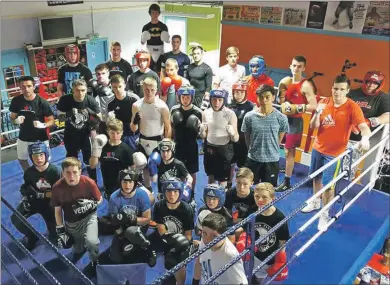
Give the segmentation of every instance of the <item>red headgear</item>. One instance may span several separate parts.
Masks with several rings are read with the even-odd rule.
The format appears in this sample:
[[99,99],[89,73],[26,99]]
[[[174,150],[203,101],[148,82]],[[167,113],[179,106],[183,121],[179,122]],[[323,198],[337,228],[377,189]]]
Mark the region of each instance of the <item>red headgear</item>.
[[[80,51],[77,45],[73,44],[71,44],[65,47],[65,57],[68,63],[75,64],[73,63],[78,63],[80,59]],[[71,62],[69,58],[69,54],[72,53],[76,53],[77,55],[76,62]]]
[[138,67],[142,67],[140,65],[140,59],[146,59],[148,63],[147,64],[147,69],[150,66],[151,58],[149,53],[145,51],[141,51],[137,53],[135,57],[136,57],[136,60]]
[[245,95],[244,100],[246,99],[247,95],[247,86],[248,88],[247,82],[243,81],[238,81],[240,82],[235,83],[232,85],[232,89],[233,99],[235,99],[234,96],[234,91],[236,90],[245,91]]
[[[379,94],[384,85],[386,76],[381,72],[377,70],[373,71],[371,71],[367,72],[363,80],[362,87],[361,87],[363,91],[366,95],[375,96]],[[376,89],[373,93],[368,93],[367,90],[367,83],[369,82],[373,82],[379,85],[378,86]]]

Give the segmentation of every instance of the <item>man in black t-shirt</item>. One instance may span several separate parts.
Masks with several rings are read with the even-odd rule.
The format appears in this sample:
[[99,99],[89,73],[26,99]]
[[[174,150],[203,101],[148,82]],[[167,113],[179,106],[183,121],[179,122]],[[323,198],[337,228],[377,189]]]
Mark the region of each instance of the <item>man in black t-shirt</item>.
[[132,156],[133,152],[130,147],[121,141],[121,137],[123,133],[123,123],[116,119],[108,120],[107,129],[109,137],[108,142],[106,136],[103,134],[97,135],[92,144],[92,154],[89,162],[92,169],[96,168],[100,160],[103,179],[103,183],[105,190],[106,199],[109,200],[109,198],[114,191],[120,188],[120,184],[118,180],[118,173],[122,170],[130,168],[134,165]]
[[[163,183],[162,188],[164,199],[155,203],[153,214],[154,220],[157,224],[158,234],[156,233],[150,241],[155,245],[162,241],[164,251],[165,269],[169,270],[187,258],[191,254],[192,236],[192,231],[194,228],[194,220],[193,211],[189,204],[183,201],[182,200],[184,189],[184,183],[177,179],[173,178],[167,180]],[[183,267],[175,273],[176,284],[184,285],[186,277],[186,267]],[[154,242],[151,241],[155,238]]]
[[58,104],[57,109],[60,112],[59,119],[61,121],[66,119],[64,134],[64,144],[67,152],[66,157],[78,157],[78,153],[81,149],[83,156],[83,161],[87,166],[87,170],[90,177],[96,181],[96,169],[91,169],[89,166],[89,161],[91,154],[91,141],[90,132],[94,121],[101,119],[100,109],[97,103],[93,97],[87,94],[87,83],[83,80],[76,80],[73,84],[73,94],[62,96]]
[[162,71],[164,71],[165,67],[166,60],[170,58],[172,58],[176,60],[178,64],[179,68],[178,74],[183,77],[186,77],[187,69],[190,64],[190,59],[188,55],[182,52],[181,53],[180,47],[182,40],[181,36],[179,35],[175,35],[173,36],[172,37],[172,51],[168,52],[164,54],[164,58],[162,64]]
[[34,93],[34,79],[30,76],[24,76],[19,78],[22,95],[13,98],[10,105],[9,110],[11,112],[10,117],[14,124],[19,125],[19,137],[17,141],[17,154],[20,165],[24,171],[29,167],[28,159],[29,157],[27,147],[34,142],[39,141],[37,140],[44,142],[49,149],[48,128],[55,124],[53,113],[48,102]]
[[147,48],[152,58],[151,69],[157,73],[161,72],[161,65],[163,61],[164,47],[164,42],[169,43],[169,37],[168,30],[167,26],[158,19],[161,12],[159,5],[153,3],[149,8],[149,14],[151,17],[151,21],[143,26],[142,30],[141,41],[142,44],[147,44]]
[[195,95],[195,91],[193,86],[179,88],[177,93],[179,105],[174,105],[171,111],[171,118],[174,137],[174,140],[176,144],[175,156],[178,160],[182,161],[193,178],[192,189],[195,189],[196,181],[196,174],[199,170],[199,159],[197,139],[199,131],[198,127],[202,119],[202,110],[193,104],[193,100]]
[[90,83],[93,92],[92,94],[95,99],[99,105],[103,120],[106,121],[108,112],[107,107],[108,109],[108,104],[114,100],[115,96],[111,88],[109,76],[109,69],[107,65],[103,64],[98,64],[95,68],[95,72],[97,80],[91,80]]
[[[20,189],[22,195],[22,199],[20,203],[17,207],[17,211],[27,219],[31,216],[39,213],[43,218],[48,229],[50,238],[56,238],[56,226],[53,208],[50,205],[51,190],[53,185],[61,178],[60,170],[54,165],[48,162],[49,153],[47,146],[43,143],[39,141],[28,146],[28,153],[33,165],[24,172],[24,183]],[[26,237],[25,245],[28,250],[32,250],[35,246],[39,238],[13,213],[11,220],[16,229],[25,235]]]
[[212,82],[213,72],[210,66],[203,62],[203,56],[204,50],[201,46],[197,46],[192,49],[192,54],[194,62],[189,65],[187,71],[186,78],[190,81],[191,85],[195,88],[195,94],[194,103],[197,107],[201,107],[202,111],[208,107],[208,104],[202,104],[203,99],[204,100],[209,103],[209,97],[210,93],[209,93],[212,87]]
[[125,59],[121,58],[121,44],[118,42],[113,42],[111,45],[111,59],[109,60],[105,63],[109,68],[110,72],[109,76],[111,79],[114,75],[118,74],[122,76],[125,81],[127,81],[128,77],[132,74],[133,74],[133,70],[131,64],[127,61]]
[[145,97],[144,96],[142,85],[142,83],[146,78],[151,77],[157,81],[157,87],[159,92],[161,88],[160,79],[156,72],[155,72],[149,68],[151,61],[150,54],[145,51],[141,51],[136,54],[136,59],[139,70],[135,72],[128,78],[127,85],[128,90],[129,90],[136,94],[141,98]]
[[67,63],[61,66],[58,70],[58,78],[57,93],[59,98],[65,94],[71,94],[72,90],[73,82],[78,79],[83,79],[88,83],[92,78],[92,73],[88,67],[83,64],[79,62],[80,58],[80,51],[77,45],[71,44],[65,48],[65,56]]
[[139,131],[133,133],[130,128],[130,124],[132,116],[132,107],[135,102],[140,99],[138,96],[130,91],[126,92],[125,89],[125,82],[123,78],[118,74],[111,77],[111,86],[115,96],[114,100],[108,104],[108,116],[110,119],[115,118],[123,122],[123,130],[122,141],[131,147],[134,152],[137,148],[137,144],[136,142],[139,136]]

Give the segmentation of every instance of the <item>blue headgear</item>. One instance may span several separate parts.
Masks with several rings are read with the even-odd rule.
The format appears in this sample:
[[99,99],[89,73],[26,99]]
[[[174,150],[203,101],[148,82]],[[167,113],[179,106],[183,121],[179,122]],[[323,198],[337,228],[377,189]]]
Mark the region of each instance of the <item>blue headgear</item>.
[[36,142],[28,146],[28,152],[30,159],[34,165],[34,162],[31,155],[36,154],[44,153],[45,155],[45,164],[48,160],[49,156],[49,152],[47,146],[43,142],[39,141]]
[[131,192],[129,193],[132,193],[136,188],[137,183],[138,179],[138,174],[133,170],[128,169],[124,169],[119,172],[118,179],[120,186],[120,187],[122,191],[122,187],[121,184],[122,180],[129,181],[134,181],[134,186]]
[[[257,78],[263,74],[265,73],[267,65],[266,67],[266,65],[264,57],[260,55],[256,55],[252,57],[249,62],[249,66],[251,74],[253,77]],[[258,69],[256,73],[252,73],[252,67],[257,67]]]
[[166,198],[166,192],[169,191],[179,190],[179,198],[172,204],[175,204],[181,201],[183,197],[184,185],[184,183],[178,179],[176,178],[169,178],[169,179],[162,181],[161,185],[163,194],[168,203],[169,203],[167,199]]
[[[210,104],[214,111],[221,111],[224,106],[227,100],[228,96],[228,92],[226,90],[214,89],[210,91]],[[211,103],[211,99],[213,98],[222,98],[224,99],[224,103],[223,104],[219,110],[215,110],[213,104]]]
[[208,184],[205,188],[204,187],[203,198],[206,203],[206,197],[219,198],[218,205],[215,209],[218,209],[223,207],[224,206],[226,194],[225,193],[225,187],[221,186],[217,184]]
[[193,101],[193,99],[195,95],[195,89],[191,86],[185,86],[180,88],[179,88],[177,92],[178,97],[180,105],[185,106],[182,104],[181,97],[183,95],[187,95],[191,96],[191,100],[189,104],[186,106],[185,107],[189,106]]

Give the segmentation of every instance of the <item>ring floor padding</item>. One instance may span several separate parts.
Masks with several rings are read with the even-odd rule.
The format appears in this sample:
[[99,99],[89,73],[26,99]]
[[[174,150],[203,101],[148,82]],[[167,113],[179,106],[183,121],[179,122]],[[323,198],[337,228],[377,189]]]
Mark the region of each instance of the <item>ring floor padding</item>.
[[[389,195],[375,190],[364,194],[337,220],[333,226],[310,246],[289,268],[289,278],[282,282],[273,282],[277,284],[352,284],[358,272],[368,261],[374,252],[379,251],[389,231]],[[81,284],[81,282],[75,282],[75,275],[58,258],[55,253],[40,241],[32,253],[62,284]],[[21,199],[19,188],[23,181],[22,170],[17,160],[2,164],[1,172],[2,178],[2,196],[15,207]],[[311,184],[298,189],[276,204],[286,215],[299,206],[311,196],[312,192]],[[19,250],[3,230],[1,240],[31,273],[39,284],[50,284],[31,261]],[[296,252],[317,230],[317,221],[286,248],[289,256]],[[199,208],[202,204],[202,188],[206,185],[207,181],[203,166],[203,156],[200,156],[200,171],[197,177],[197,187],[195,197]],[[289,221],[290,232],[293,233],[309,219],[314,214],[303,214],[299,213]],[[147,269],[147,284],[158,277],[164,272],[162,256],[159,256],[157,266]],[[3,204],[1,210],[3,224],[18,238],[23,237],[12,225],[10,219],[10,210]],[[23,284],[26,278],[22,277],[22,272],[3,252],[2,257],[8,268]],[[307,176],[308,167],[300,164],[296,164],[292,181],[293,185]],[[355,185],[345,197],[331,209],[331,213],[342,208],[343,203],[347,201],[363,187]],[[59,166],[65,155],[65,148],[61,146],[52,150],[52,162]],[[40,233],[46,233],[46,227],[42,219],[38,214],[28,219]],[[111,236],[102,236],[100,245],[101,253],[108,248],[111,242]],[[89,262],[88,254],[84,254],[83,258],[75,264],[81,271]],[[6,272],[2,269],[1,284],[12,284],[12,280]],[[193,262],[187,268],[187,284],[191,283],[193,272]],[[98,210],[99,216],[107,212],[107,204],[105,200]],[[347,185],[347,181],[341,181],[340,185],[337,185],[336,191],[340,191]],[[61,250],[66,256],[70,256],[70,250]],[[98,170],[98,180],[101,185],[101,175]],[[280,182],[284,174],[279,174]],[[285,164],[282,158],[280,164]]]

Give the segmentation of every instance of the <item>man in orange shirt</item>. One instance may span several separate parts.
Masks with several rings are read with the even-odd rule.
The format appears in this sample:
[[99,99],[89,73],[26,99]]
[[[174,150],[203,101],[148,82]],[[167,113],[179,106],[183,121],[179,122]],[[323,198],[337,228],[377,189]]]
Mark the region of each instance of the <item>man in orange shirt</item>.
[[244,78],[244,81],[247,81],[248,86],[247,89],[247,99],[253,103],[257,104],[257,98],[256,91],[262,84],[268,85],[274,87],[274,81],[270,77],[265,74],[266,69],[266,65],[265,60],[262,55],[255,55],[250,59],[249,64],[249,69],[250,75]]
[[[313,145],[313,149],[311,155],[311,163],[309,173],[311,174],[336,157],[345,151],[353,127],[358,126],[361,131],[362,138],[360,142],[360,148],[363,150],[368,150],[370,146],[369,139],[371,132],[366,122],[362,111],[358,104],[345,96],[349,93],[350,85],[350,80],[344,75],[338,75],[333,82],[332,91],[332,97],[321,100],[310,123],[310,127],[314,129],[318,129],[318,133]],[[313,190],[316,194],[323,186],[328,184],[338,173],[341,168],[341,161],[339,160],[322,172],[322,181],[321,174],[317,176],[313,179]],[[321,201],[318,197],[301,210],[305,214],[321,208]],[[327,191],[322,194],[322,201],[323,205],[328,204],[334,197],[334,183]],[[319,219],[318,229],[325,231],[327,223],[330,221],[329,211],[325,211]]]

